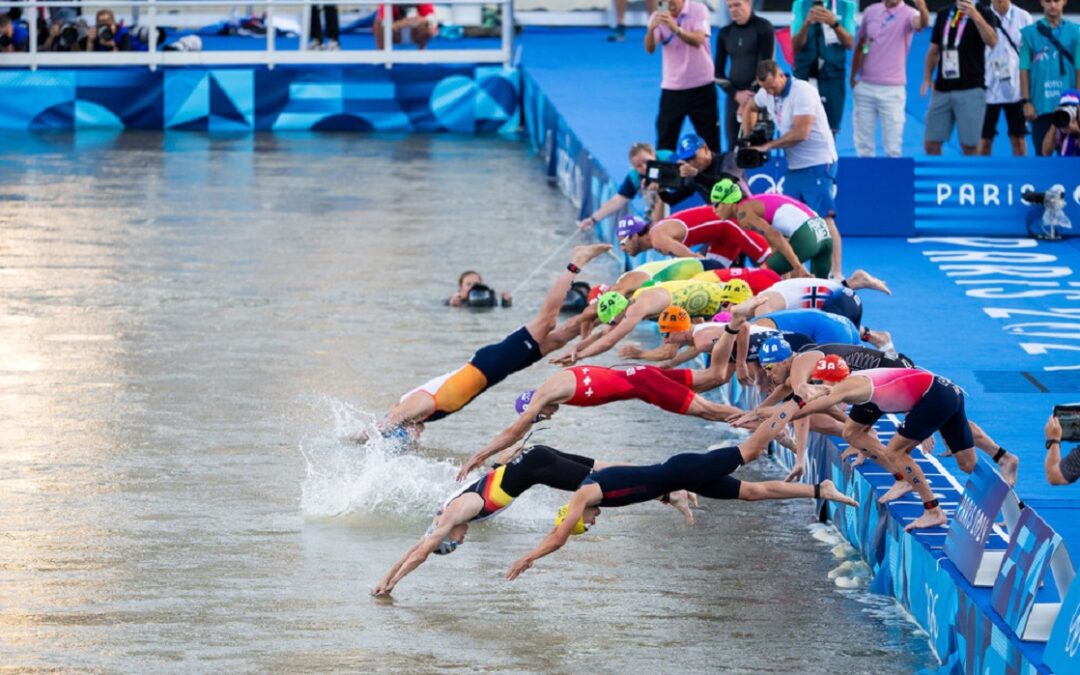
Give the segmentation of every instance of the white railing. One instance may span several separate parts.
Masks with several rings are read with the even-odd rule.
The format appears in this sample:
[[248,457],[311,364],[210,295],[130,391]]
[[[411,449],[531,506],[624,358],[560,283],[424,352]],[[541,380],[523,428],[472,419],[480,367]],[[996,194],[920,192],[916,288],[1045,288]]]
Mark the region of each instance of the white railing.
[[[263,49],[218,51],[161,51],[157,42],[157,27],[170,24],[158,16],[158,11],[205,7],[217,4],[206,0],[19,0],[5,3],[6,7],[23,7],[29,23],[29,52],[0,53],[0,67],[15,66],[36,69],[41,66],[60,67],[147,66],[151,69],[168,65],[265,65],[272,68],[275,64],[383,64],[387,66],[408,63],[498,63],[509,65],[513,56],[513,0],[442,0],[439,5],[467,5],[498,4],[503,12],[499,49],[462,49],[394,50],[392,21],[382,21],[384,49],[324,51],[308,50],[311,6],[324,4],[373,6],[373,2],[326,2],[322,0],[242,0],[245,8],[262,8],[265,12],[266,37]],[[42,52],[37,50],[38,34],[37,18],[39,8],[56,7],[98,8],[114,10],[129,7],[141,17],[138,25],[148,27],[149,50],[136,52]],[[276,48],[276,31],[273,26],[274,14],[301,11],[301,31],[298,50],[280,50]],[[377,4],[392,5],[416,4],[414,0],[387,0]]]

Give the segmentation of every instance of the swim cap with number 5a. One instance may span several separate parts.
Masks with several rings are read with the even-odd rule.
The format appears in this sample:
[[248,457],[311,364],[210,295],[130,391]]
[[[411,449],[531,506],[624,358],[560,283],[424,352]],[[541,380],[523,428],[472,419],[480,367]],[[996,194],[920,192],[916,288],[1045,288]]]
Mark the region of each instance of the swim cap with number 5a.
[[604,323],[610,324],[620,314],[625,310],[629,303],[626,297],[619,293],[614,291],[609,291],[600,296],[597,305],[597,314],[599,319]]

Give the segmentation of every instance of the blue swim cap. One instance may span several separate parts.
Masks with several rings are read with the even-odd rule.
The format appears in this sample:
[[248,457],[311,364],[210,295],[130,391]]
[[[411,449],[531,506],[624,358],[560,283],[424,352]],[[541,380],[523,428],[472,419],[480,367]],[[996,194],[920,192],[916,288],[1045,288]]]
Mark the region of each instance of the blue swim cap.
[[793,352],[791,346],[786,340],[779,336],[770,336],[762,345],[758,353],[758,359],[761,364],[768,364],[782,362],[792,356]]
[[675,161],[686,161],[692,158],[700,148],[705,147],[706,143],[701,137],[695,134],[688,134],[681,137],[678,142],[674,157]]
[[531,401],[532,397],[535,392],[535,388],[522,393],[517,398],[515,402],[515,410],[520,415],[525,411]]

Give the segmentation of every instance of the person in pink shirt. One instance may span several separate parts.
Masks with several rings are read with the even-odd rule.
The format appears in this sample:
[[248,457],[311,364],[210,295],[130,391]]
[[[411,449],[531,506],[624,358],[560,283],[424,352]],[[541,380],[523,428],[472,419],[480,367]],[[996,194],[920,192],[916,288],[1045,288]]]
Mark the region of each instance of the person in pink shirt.
[[721,148],[719,137],[717,97],[714,81],[714,64],[710,50],[710,25],[708,9],[704,4],[690,0],[669,0],[661,6],[667,9],[652,13],[650,17],[644,43],[646,51],[652,55],[660,45],[662,52],[662,74],[661,95],[657,120],[657,150],[675,150],[685,117],[689,117],[697,133],[706,143],[709,148]]
[[854,140],[858,157],[873,157],[876,153],[875,129],[880,118],[883,146],[887,157],[899,157],[901,153],[905,113],[906,91],[906,65],[913,33],[924,29],[929,23],[929,14],[925,0],[915,0],[917,6],[911,7],[902,0],[884,0],[869,6],[864,10],[857,36],[850,79],[854,100]]

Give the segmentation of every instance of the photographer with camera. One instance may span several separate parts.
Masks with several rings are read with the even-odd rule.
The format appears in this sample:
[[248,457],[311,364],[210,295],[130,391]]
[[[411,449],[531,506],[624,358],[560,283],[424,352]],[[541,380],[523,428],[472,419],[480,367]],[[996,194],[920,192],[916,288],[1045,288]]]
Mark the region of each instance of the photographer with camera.
[[672,156],[673,152],[664,150],[657,153],[650,143],[638,142],[630,146],[629,157],[631,167],[620,186],[616,194],[605,202],[591,214],[577,223],[583,229],[588,229],[608,217],[621,211],[640,193],[646,204],[646,213],[652,213],[654,220],[662,216],[662,203],[659,197],[656,177],[651,180],[645,179],[651,165],[665,164]]
[[86,51],[132,51],[130,29],[118,25],[111,10],[104,9],[97,12],[95,25],[90,27],[87,32]]
[[1058,106],[1051,115],[1051,125],[1044,135],[1041,141],[1041,155],[1045,156],[1058,155],[1064,157],[1075,157],[1080,156],[1080,120],[1078,120],[1078,110],[1080,110],[1080,91],[1074,90],[1068,90],[1060,97]]
[[825,220],[832,243],[831,276],[843,279],[841,260],[841,239],[835,224],[836,211],[833,194],[838,157],[833,136],[825,109],[817,90],[811,84],[784,74],[774,60],[760,62],[757,71],[757,78],[761,88],[743,109],[743,132],[748,136],[758,123],[762,110],[775,122],[780,137],[747,149],[765,154],[774,149],[784,149],[789,169],[783,178],[783,193],[801,202]]
[[1031,121],[1033,140],[1037,155],[1046,155],[1044,139],[1052,129],[1052,119],[1060,98],[1067,89],[1080,89],[1080,71],[1076,68],[1080,60],[1080,25],[1065,19],[1062,14],[1067,0],[1040,0],[1045,14],[1043,18],[1021,30],[1020,57],[1020,86],[1024,116]]
[[0,53],[8,53],[16,51],[15,47],[14,24],[10,16],[6,14],[0,14]]
[[1052,485],[1064,485],[1076,482],[1080,475],[1080,446],[1075,446],[1063,460],[1060,456],[1061,444],[1062,440],[1075,441],[1080,440],[1080,405],[1076,404],[1055,406],[1053,412],[1044,428],[1047,453],[1043,464],[1048,483]]

